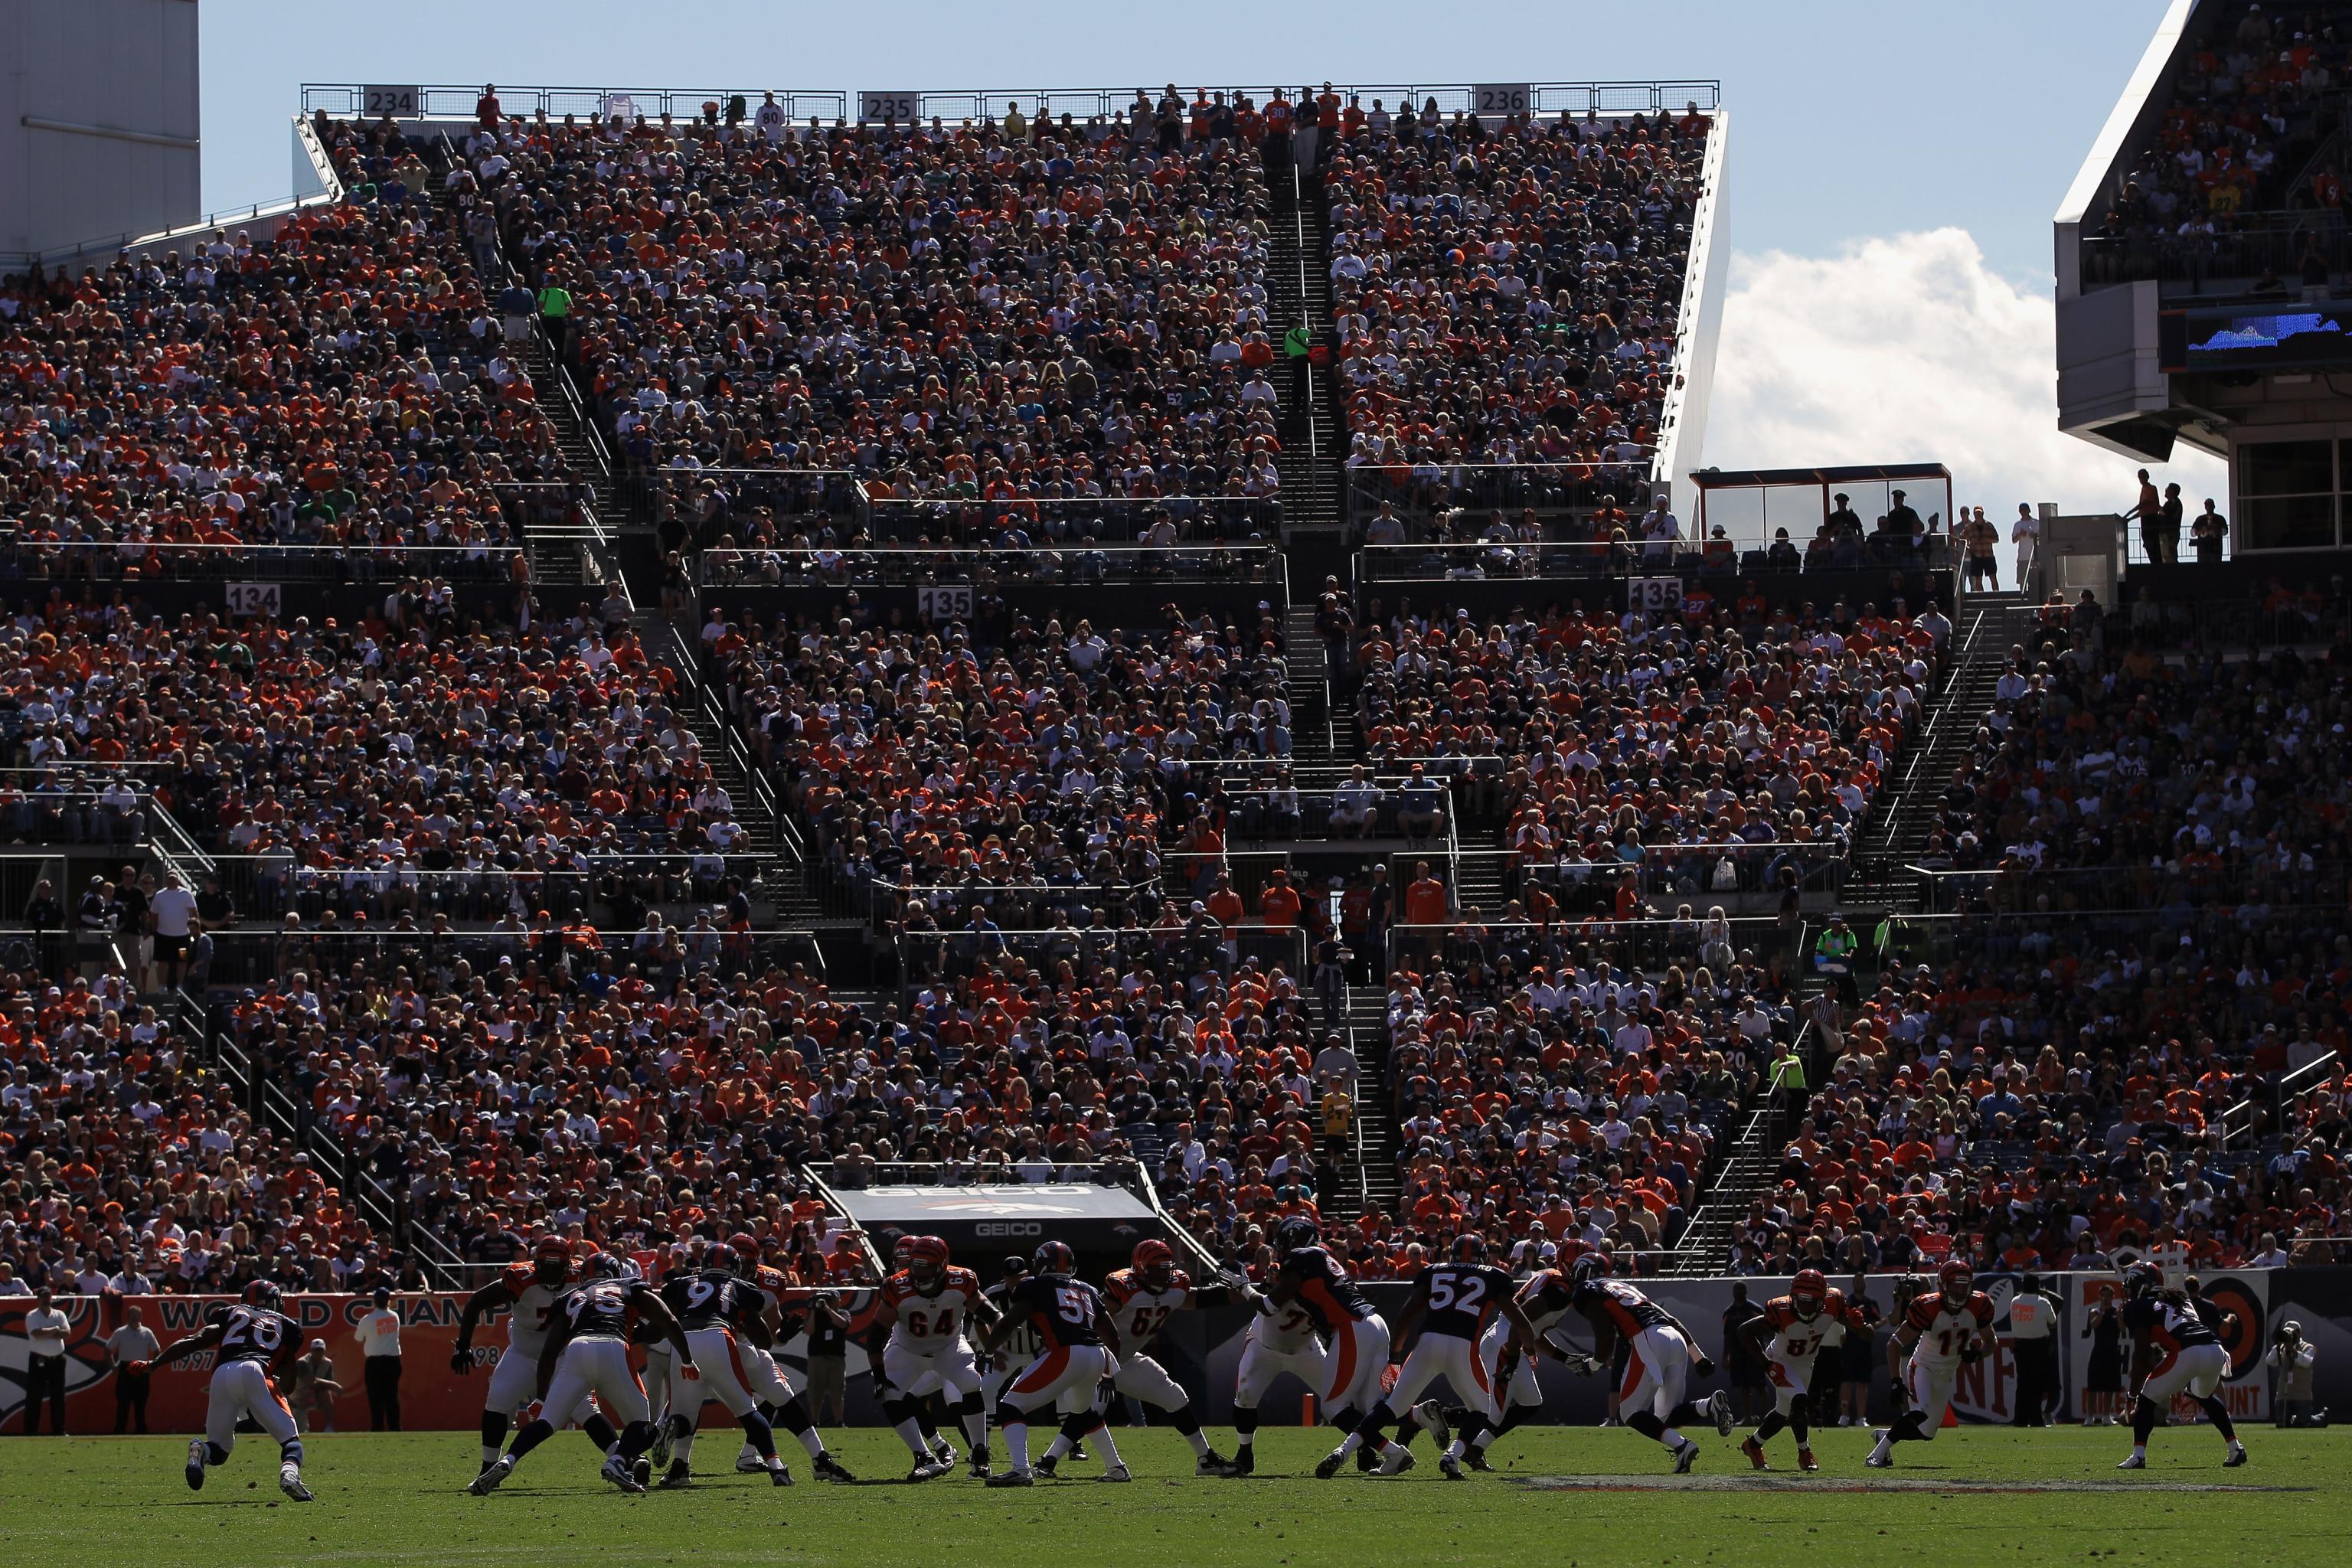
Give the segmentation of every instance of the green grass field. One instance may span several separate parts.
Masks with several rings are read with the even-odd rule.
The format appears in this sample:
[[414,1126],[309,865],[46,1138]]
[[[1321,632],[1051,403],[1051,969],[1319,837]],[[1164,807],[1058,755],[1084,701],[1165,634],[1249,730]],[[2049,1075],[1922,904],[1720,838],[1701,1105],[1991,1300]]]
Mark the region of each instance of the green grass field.
[[[1286,1428],[1261,1433],[1258,1476],[1245,1480],[1195,1480],[1183,1440],[1164,1429],[1118,1434],[1135,1482],[1103,1485],[1098,1460],[1066,1467],[1076,1479],[992,1492],[964,1478],[906,1487],[907,1454],[886,1431],[848,1432],[835,1448],[867,1481],[853,1488],[814,1484],[794,1447],[795,1488],[732,1474],[730,1434],[710,1431],[697,1460],[722,1468],[688,1492],[626,1497],[598,1481],[588,1445],[568,1433],[539,1450],[501,1492],[479,1500],[460,1494],[478,1464],[471,1433],[315,1436],[306,1473],[320,1500],[296,1506],[277,1492],[274,1448],[247,1437],[198,1494],[182,1479],[184,1438],[0,1439],[0,1563],[223,1565],[331,1563],[514,1564],[617,1555],[638,1563],[1059,1564],[1344,1564],[1362,1568],[1392,1563],[1822,1564],[1916,1556],[1930,1541],[1943,1559],[2228,1563],[2331,1558],[2352,1530],[2352,1489],[2336,1433],[2245,1428],[2253,1464],[2225,1472],[2221,1442],[2202,1427],[2158,1432],[2146,1473],[2116,1472],[2128,1432],[1967,1428],[1903,1450],[1895,1471],[1865,1469],[1866,1433],[1851,1429],[1817,1433],[1821,1474],[1752,1473],[1736,1447],[1709,1433],[1697,1473],[1673,1478],[1660,1448],[1622,1430],[1525,1429],[1496,1445],[1502,1474],[1445,1483],[1421,1443],[1422,1468],[1394,1479],[1311,1478],[1330,1435]],[[1785,1436],[1773,1445],[1775,1467],[1794,1463]]]

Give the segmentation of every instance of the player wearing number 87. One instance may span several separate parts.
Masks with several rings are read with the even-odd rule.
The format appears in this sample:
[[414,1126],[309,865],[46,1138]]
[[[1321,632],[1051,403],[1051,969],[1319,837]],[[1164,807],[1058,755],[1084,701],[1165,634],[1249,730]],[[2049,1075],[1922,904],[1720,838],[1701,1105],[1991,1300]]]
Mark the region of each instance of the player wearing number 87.
[[183,1358],[209,1349],[216,1352],[209,1390],[205,1436],[190,1441],[185,1475],[191,1489],[202,1489],[206,1468],[226,1463],[234,1447],[238,1421],[250,1418],[280,1445],[280,1489],[294,1501],[314,1500],[299,1473],[304,1454],[295,1420],[278,1387],[279,1363],[291,1362],[300,1342],[300,1327],[281,1311],[278,1288],[263,1280],[247,1286],[243,1300],[199,1332],[182,1340],[152,1359],[151,1371],[159,1371]]
[[1904,1441],[1932,1441],[1950,1405],[1958,1369],[1964,1362],[1975,1362],[1992,1351],[1994,1310],[1990,1297],[1973,1289],[1973,1274],[1967,1261],[1951,1258],[1938,1269],[1938,1290],[1913,1298],[1888,1349],[1891,1361],[1909,1355],[1900,1373],[1909,1407],[1890,1426],[1875,1433],[1876,1444],[1864,1462],[1872,1468],[1889,1468],[1894,1446]]
[[1537,1338],[1529,1319],[1513,1297],[1508,1273],[1487,1263],[1484,1238],[1474,1233],[1456,1237],[1450,1260],[1422,1269],[1398,1322],[1393,1344],[1412,1343],[1393,1384],[1318,1469],[1326,1478],[1360,1447],[1376,1447],[1383,1454],[1382,1474],[1396,1474],[1410,1464],[1407,1449],[1381,1436],[1397,1410],[1410,1410],[1417,1395],[1438,1377],[1445,1378],[1465,1412],[1464,1426],[1440,1458],[1441,1468],[1448,1479],[1461,1480],[1463,1449],[1497,1422],[1499,1413],[1480,1342],[1490,1321],[1498,1311],[1511,1325],[1512,1342],[1522,1354],[1532,1354]]
[[1006,1291],[1006,1316],[987,1331],[983,1348],[992,1354],[1003,1347],[1019,1325],[1033,1329],[1042,1348],[1036,1357],[1002,1390],[995,1416],[1012,1462],[1008,1470],[987,1479],[990,1487],[1025,1487],[1034,1484],[1028,1451],[1028,1426],[1032,1412],[1053,1407],[1066,1391],[1083,1398],[1083,1407],[1065,1422],[1063,1430],[1076,1439],[1095,1436],[1104,1455],[1107,1480],[1125,1480],[1129,1478],[1100,1415],[1097,1390],[1118,1370],[1107,1337],[1116,1336],[1105,1301],[1092,1286],[1073,1277],[1075,1259],[1067,1245],[1051,1240],[1039,1246],[1032,1259],[1032,1272]]
[[701,1372],[679,1322],[662,1299],[621,1260],[606,1253],[588,1258],[583,1280],[556,1297],[551,1330],[541,1351],[537,1373],[541,1412],[519,1432],[506,1455],[475,1479],[467,1489],[479,1497],[497,1489],[527,1454],[552,1435],[556,1426],[546,1412],[571,1410],[592,1394],[624,1422],[620,1441],[601,1469],[603,1477],[625,1492],[643,1492],[644,1481],[634,1473],[635,1461],[650,1447],[656,1436],[647,1398],[629,1359],[632,1327],[640,1321],[668,1342],[677,1359],[677,1377],[688,1385],[698,1384]]
[[1768,1468],[1763,1445],[1785,1426],[1792,1429],[1799,1447],[1799,1468],[1807,1471],[1818,1469],[1809,1441],[1808,1395],[1817,1356],[1822,1348],[1843,1343],[1847,1310],[1842,1293],[1829,1287],[1822,1271],[1809,1268],[1797,1273],[1789,1294],[1770,1300],[1762,1314],[1741,1324],[1739,1330],[1766,1367],[1776,1395],[1776,1408],[1741,1446],[1756,1469]]

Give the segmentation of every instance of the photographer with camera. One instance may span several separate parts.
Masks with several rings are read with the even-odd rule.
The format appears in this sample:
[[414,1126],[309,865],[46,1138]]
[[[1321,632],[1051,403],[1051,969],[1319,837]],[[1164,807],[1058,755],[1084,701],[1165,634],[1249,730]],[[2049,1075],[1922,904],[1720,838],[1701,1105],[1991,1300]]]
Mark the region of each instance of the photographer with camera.
[[2326,1412],[2314,1410],[2315,1348],[2303,1337],[2300,1322],[2291,1320],[2283,1322],[2274,1333],[2267,1358],[2274,1373],[2273,1408],[2275,1424],[2282,1426],[2326,1426]]

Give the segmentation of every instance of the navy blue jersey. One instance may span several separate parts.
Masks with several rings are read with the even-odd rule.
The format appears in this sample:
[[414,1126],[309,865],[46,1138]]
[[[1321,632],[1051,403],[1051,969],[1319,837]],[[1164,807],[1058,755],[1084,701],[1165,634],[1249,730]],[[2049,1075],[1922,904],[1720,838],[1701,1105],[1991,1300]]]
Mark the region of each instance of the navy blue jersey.
[[1571,1287],[1570,1303],[1589,1319],[1606,1319],[1622,1337],[1630,1339],[1648,1328],[1671,1324],[1673,1319],[1636,1288],[1611,1277],[1590,1278]]
[[729,1326],[737,1321],[746,1310],[746,1297],[751,1295],[733,1275],[720,1271],[708,1270],[692,1274],[674,1276],[665,1281],[658,1293],[686,1331]]
[[274,1310],[240,1304],[229,1308],[223,1318],[225,1329],[215,1355],[217,1366],[237,1362],[256,1362],[267,1366],[276,1359],[283,1347],[299,1342],[301,1330],[290,1317]]
[[571,1337],[629,1338],[634,1304],[637,1295],[646,1289],[642,1284],[627,1280],[600,1279],[572,1286],[557,1296],[554,1310],[569,1322]]
[[1066,1275],[1028,1275],[1008,1291],[1008,1314],[1029,1324],[1034,1331],[1045,1352],[1075,1346],[1102,1345],[1100,1325],[1108,1314],[1106,1303],[1093,1286]]
[[2221,1313],[2205,1302],[2166,1292],[2127,1301],[2122,1310],[2122,1321],[2137,1343],[2168,1352],[2198,1345],[2219,1344],[2215,1326]]
[[1344,1322],[1363,1321],[1373,1316],[1373,1309],[1341,1264],[1326,1248],[1317,1246],[1294,1249],[1283,1258],[1279,1267],[1280,1277],[1296,1283],[1296,1300],[1308,1311],[1326,1333],[1337,1331]]
[[1427,1308],[1422,1322],[1423,1333],[1449,1335],[1474,1342],[1480,1338],[1502,1302],[1510,1298],[1511,1281],[1507,1273],[1494,1266],[1448,1262],[1424,1268],[1415,1278],[1415,1287],[1427,1294]]

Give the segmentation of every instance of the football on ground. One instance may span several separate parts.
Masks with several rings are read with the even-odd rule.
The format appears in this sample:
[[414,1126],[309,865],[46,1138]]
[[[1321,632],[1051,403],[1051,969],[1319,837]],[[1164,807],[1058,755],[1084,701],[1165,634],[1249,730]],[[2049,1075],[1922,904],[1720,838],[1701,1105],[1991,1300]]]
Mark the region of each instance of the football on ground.
[[[1736,1446],[1708,1432],[1696,1471],[1676,1478],[1657,1447],[1621,1429],[1519,1430],[1496,1444],[1496,1474],[1450,1485],[1427,1463],[1397,1479],[1311,1477],[1330,1434],[1283,1427],[1259,1434],[1257,1475],[1240,1480],[1194,1479],[1192,1452],[1173,1431],[1114,1429],[1135,1484],[1103,1486],[1098,1460],[1064,1461],[1063,1479],[1010,1494],[962,1479],[825,1486],[795,1464],[796,1487],[784,1490],[719,1462],[687,1491],[625,1497],[603,1482],[577,1439],[554,1445],[504,1489],[480,1500],[460,1493],[477,1466],[469,1434],[327,1435],[309,1439],[313,1506],[286,1504],[265,1457],[247,1444],[193,1496],[181,1477],[182,1438],[10,1442],[0,1468],[0,1560],[10,1563],[151,1562],[185,1568],[349,1563],[397,1565],[571,1562],[618,1552],[644,1563],[790,1563],[876,1568],[952,1561],[1095,1567],[1125,1557],[1268,1568],[1394,1562],[1402,1540],[1418,1563],[1751,1565],[1890,1562],[1935,1539],[1981,1561],[2188,1563],[2284,1560],[2252,1544],[2341,1541],[2352,1528],[2352,1490],[2335,1433],[2246,1427],[2253,1464],[2224,1471],[2221,1445],[2206,1429],[2177,1426],[2156,1434],[2147,1471],[2116,1472],[2127,1432],[1966,1427],[1902,1449],[1896,1469],[1866,1470],[1867,1433],[1849,1427],[1816,1433],[1822,1472],[1752,1471]],[[860,1428],[827,1437],[859,1475],[898,1476],[905,1458],[889,1432]]]

